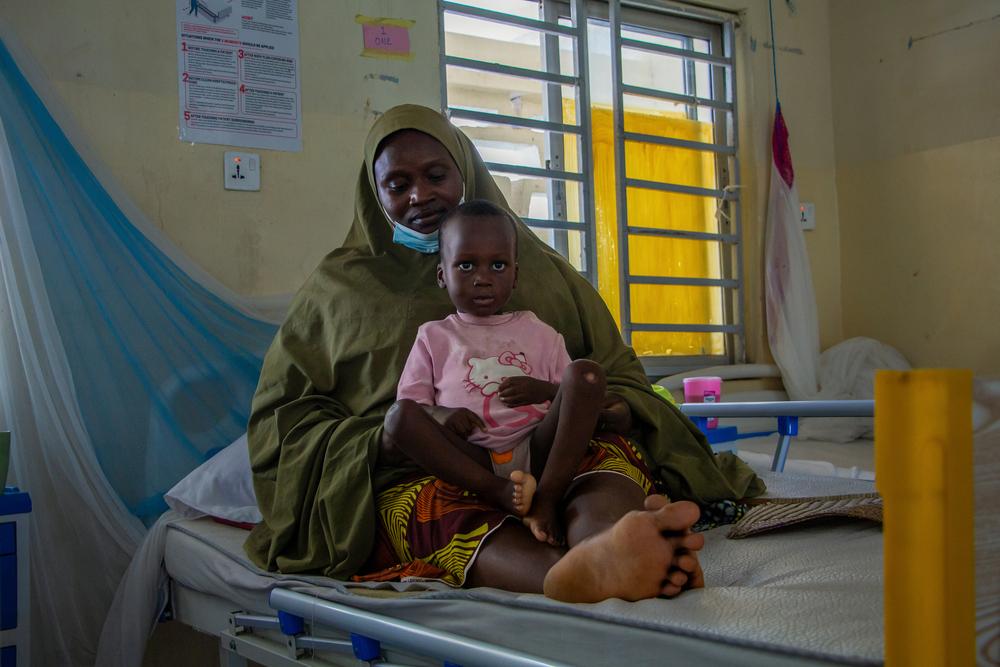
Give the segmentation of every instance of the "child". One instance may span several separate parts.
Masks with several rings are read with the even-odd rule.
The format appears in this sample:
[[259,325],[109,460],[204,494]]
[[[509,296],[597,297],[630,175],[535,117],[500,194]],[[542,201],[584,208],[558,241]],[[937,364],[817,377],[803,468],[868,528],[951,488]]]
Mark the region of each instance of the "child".
[[[614,411],[606,408],[604,371],[590,360],[571,361],[561,335],[528,311],[503,312],[517,284],[517,241],[515,224],[508,213],[487,201],[472,201],[455,208],[442,222],[440,229],[440,262],[437,270],[438,284],[446,289],[457,311],[443,320],[422,324],[398,385],[396,406],[400,431],[407,434],[404,452],[436,476],[478,494],[507,511],[522,517],[536,538],[554,545],[564,542],[559,513],[562,501],[601,417],[612,421]],[[420,417],[426,411],[435,421]]]

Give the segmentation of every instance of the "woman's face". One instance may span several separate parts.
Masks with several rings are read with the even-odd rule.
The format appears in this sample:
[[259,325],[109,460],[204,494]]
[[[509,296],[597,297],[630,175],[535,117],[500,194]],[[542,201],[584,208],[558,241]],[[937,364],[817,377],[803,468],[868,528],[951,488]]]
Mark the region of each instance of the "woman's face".
[[463,195],[464,186],[461,173],[450,154],[440,142],[425,133],[415,130],[402,130],[390,136],[384,144],[373,166],[375,183],[379,199],[391,220],[421,233],[429,233],[438,229],[442,216],[458,205]]

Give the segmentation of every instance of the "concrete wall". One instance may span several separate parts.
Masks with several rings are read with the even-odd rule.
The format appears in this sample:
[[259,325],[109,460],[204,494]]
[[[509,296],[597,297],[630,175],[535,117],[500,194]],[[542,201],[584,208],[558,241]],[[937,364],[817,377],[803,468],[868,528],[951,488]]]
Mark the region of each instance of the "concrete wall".
[[[374,114],[402,101],[439,106],[438,36],[436,3],[429,0],[299,0],[303,151],[299,153],[250,149],[262,154],[262,187],[260,192],[226,192],[222,185],[223,145],[185,144],[178,140],[178,102],[176,32],[173,0],[145,3],[110,0],[68,2],[57,0],[6,0],[0,4],[0,24],[26,49],[83,131],[84,138],[133,202],[180,248],[222,282],[238,292],[254,295],[295,291],[327,252],[340,244],[350,225],[363,140]],[[362,58],[361,26],[353,19],[358,14],[416,20],[411,32],[413,61]]]
[[[816,203],[817,229],[805,233],[818,306],[821,348],[826,348],[842,339],[840,240],[840,226],[836,185],[828,3],[816,0],[789,3],[773,1],[777,47],[778,90],[789,131],[797,187],[801,200]],[[772,67],[768,5],[767,0],[718,0],[713,6],[738,13],[740,25],[736,33],[736,46],[741,170],[746,269],[744,275],[747,293],[748,358],[754,362],[770,360],[763,324],[763,246],[771,157],[770,142],[775,100]]]
[[1000,198],[1000,91],[996,81],[1000,60],[1000,11],[991,0],[916,0],[912,2],[836,0],[830,4],[837,170],[842,245],[841,264],[845,336],[871,335],[900,349],[914,365],[968,367],[979,373],[1000,373]]
[[[779,90],[789,128],[800,198],[817,203],[817,230],[806,233],[819,309],[822,347],[848,336],[868,335],[895,345],[917,365],[968,365],[980,372],[1000,370],[1000,338],[994,335],[1000,316],[1000,281],[990,279],[1000,251],[997,177],[1000,173],[1000,88],[992,84],[1000,53],[995,7],[989,0],[833,2],[774,2],[778,47]],[[439,88],[437,18],[432,0],[300,1],[304,150],[300,153],[262,151],[263,187],[260,193],[224,192],[219,181],[224,146],[182,144],[178,139],[174,4],[165,2],[142,7],[119,0],[67,3],[54,0],[10,0],[0,5],[0,22],[29,52],[124,191],[169,238],[224,283],[241,293],[260,294],[294,291],[327,250],[338,245],[349,227],[362,138],[375,112],[403,100],[436,106]],[[738,13],[737,47],[749,356],[757,361],[768,357],[762,333],[760,263],[765,214],[773,92],[767,3],[763,0],[718,0],[715,7]],[[352,19],[359,14],[415,19],[412,62],[361,58],[360,28]]]
[[[437,18],[434,0],[300,1],[304,150],[300,154],[261,150],[263,182],[261,193],[224,192],[220,180],[223,146],[182,144],[177,138],[177,88],[173,2],[161,2],[142,7],[119,0],[68,3],[55,0],[10,0],[0,5],[0,21],[26,47],[84,132],[84,137],[126,193],[178,246],[228,286],[246,295],[294,291],[327,251],[339,244],[349,226],[362,139],[375,111],[405,101],[437,106],[439,91]],[[776,7],[782,97],[790,129],[801,198],[817,203],[818,230],[807,234],[819,304],[822,343],[825,347],[841,338],[839,232],[834,180],[826,2],[799,2],[794,13],[780,1]],[[737,37],[745,233],[749,356],[753,359],[767,358],[761,319],[760,261],[766,200],[771,115],[773,111],[767,7],[764,0],[719,0],[718,7],[742,15]],[[361,58],[360,28],[352,19],[358,14],[416,19],[411,35],[415,57],[409,62]]]

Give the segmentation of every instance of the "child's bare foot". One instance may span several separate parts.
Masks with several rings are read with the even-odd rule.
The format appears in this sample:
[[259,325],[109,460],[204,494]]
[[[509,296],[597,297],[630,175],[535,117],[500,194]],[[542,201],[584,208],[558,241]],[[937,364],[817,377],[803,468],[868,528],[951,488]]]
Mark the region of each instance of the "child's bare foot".
[[523,517],[523,523],[529,528],[536,539],[554,546],[560,546],[564,544],[564,537],[561,523],[559,519],[557,503],[551,502],[546,498],[537,496],[530,513]]
[[531,508],[537,485],[536,479],[529,473],[515,469],[509,476],[514,488],[512,496],[513,505],[515,513],[519,516],[525,516]]
[[664,504],[654,499],[651,509],[629,512],[610,528],[579,543],[551,568],[545,577],[543,590],[546,596],[568,602],[598,602],[612,597],[632,601],[664,595],[675,595],[695,581],[701,583],[701,571],[696,558],[694,564],[678,555],[688,556],[699,548],[704,537],[688,532],[700,515],[697,505],[686,501]]
[[[704,535],[692,533],[688,528],[680,537],[668,575],[667,582],[662,594],[668,597],[674,597],[684,590],[704,587],[704,579],[697,553],[704,545]],[[663,495],[651,495],[646,498],[644,505],[646,510],[655,511],[669,504],[669,500]]]

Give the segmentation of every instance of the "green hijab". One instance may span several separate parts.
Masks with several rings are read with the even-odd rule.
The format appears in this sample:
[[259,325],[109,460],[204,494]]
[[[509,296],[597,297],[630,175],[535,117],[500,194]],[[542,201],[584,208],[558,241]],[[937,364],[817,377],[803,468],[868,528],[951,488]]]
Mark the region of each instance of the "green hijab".
[[[255,490],[263,520],[251,533],[244,548],[258,567],[285,572],[318,572],[341,579],[357,573],[368,557],[375,535],[374,495],[413,470],[376,464],[384,414],[395,399],[397,383],[419,325],[454,312],[447,293],[436,285],[437,256],[421,254],[392,242],[392,228],[377,197],[372,166],[379,143],[398,130],[415,129],[434,137],[449,151],[463,175],[466,199],[485,199],[510,210],[471,141],[439,113],[423,106],[403,105],[387,111],[374,125],[365,141],[365,158],[357,183],[354,221],[344,245],[326,256],[298,293],[265,358],[247,430]],[[638,444],[661,488],[673,498],[703,502],[757,495],[765,488],[752,472],[733,457],[715,457],[698,429],[672,406],[654,394],[632,349],[624,345],[611,315],[595,289],[564,260],[519,223],[519,281],[509,309],[529,310],[563,334],[571,358],[592,358],[606,370],[609,390],[621,395],[630,406],[641,434]]]

